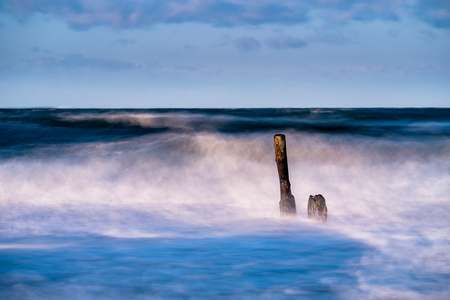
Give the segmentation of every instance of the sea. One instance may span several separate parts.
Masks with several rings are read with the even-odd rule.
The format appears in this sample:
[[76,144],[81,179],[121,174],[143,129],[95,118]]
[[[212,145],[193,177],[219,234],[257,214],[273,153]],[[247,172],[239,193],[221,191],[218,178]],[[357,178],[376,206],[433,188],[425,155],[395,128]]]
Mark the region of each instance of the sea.
[[[69,109],[35,108],[31,109],[0,109],[0,299],[358,299],[450,299],[450,108],[250,109]],[[279,210],[280,188],[273,142],[274,134],[284,134],[286,138],[290,181],[297,208],[297,216],[282,217]],[[307,218],[308,197],[319,193],[326,199],[328,218],[324,224]]]

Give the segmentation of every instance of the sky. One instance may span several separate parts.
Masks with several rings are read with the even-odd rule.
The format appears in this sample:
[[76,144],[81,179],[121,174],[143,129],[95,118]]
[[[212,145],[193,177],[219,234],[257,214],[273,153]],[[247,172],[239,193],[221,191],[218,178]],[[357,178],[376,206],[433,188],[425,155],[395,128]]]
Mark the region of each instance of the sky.
[[0,107],[135,108],[153,108],[324,107],[450,107],[450,0],[158,0],[0,0]]

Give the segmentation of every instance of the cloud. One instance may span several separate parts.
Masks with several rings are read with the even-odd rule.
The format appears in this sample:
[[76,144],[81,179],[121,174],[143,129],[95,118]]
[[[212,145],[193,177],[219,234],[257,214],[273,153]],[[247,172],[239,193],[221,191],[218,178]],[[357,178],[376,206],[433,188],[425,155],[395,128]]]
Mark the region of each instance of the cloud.
[[297,24],[309,21],[312,15],[319,16],[328,22],[346,22],[351,20],[366,21],[381,19],[398,20],[396,10],[402,7],[406,0],[262,0],[255,1],[245,0],[170,0],[166,1],[156,0],[117,0],[113,1],[99,0],[94,1],[90,0],[6,0],[7,4],[1,10],[7,10],[12,13],[18,18],[23,20],[36,13],[51,15],[65,21],[74,28],[85,29],[95,26],[104,25],[117,28],[123,28],[145,26],[161,23],[172,23],[195,22],[205,23],[217,26],[232,26],[270,24]]
[[43,53],[47,54],[51,52],[50,50],[46,49],[42,49],[39,47],[35,46],[35,47],[30,48],[31,52],[36,53],[36,54]]
[[304,0],[170,0],[163,1],[157,0],[64,0],[5,0],[0,6],[0,11],[11,13],[20,20],[24,20],[37,13],[49,15],[67,22],[72,28],[85,29],[102,25],[117,28],[124,28],[148,26],[164,23],[178,23],[191,22],[204,23],[216,26],[234,26],[272,24],[299,24],[317,20],[330,24],[336,24],[357,21],[367,22],[377,20],[388,20],[395,21],[400,19],[399,15],[404,15],[409,11],[421,20],[436,28],[450,28],[450,1],[446,0]]
[[401,9],[406,4],[406,0],[317,0],[318,5],[313,5],[312,9],[317,9],[323,13],[323,18],[330,22],[344,23],[350,21],[359,21],[386,20],[390,20],[394,21],[399,20],[397,10]]
[[415,8],[415,12],[418,17],[425,22],[434,27],[439,28],[450,28],[450,0],[418,0],[418,4]]
[[113,44],[127,46],[131,45],[136,44],[136,41],[131,39],[117,39],[117,40],[113,42]]
[[79,54],[65,54],[62,58],[54,57],[37,57],[34,59],[26,61],[27,64],[33,66],[35,69],[44,71],[45,70],[72,69],[92,69],[114,71],[118,71],[137,68],[137,65],[127,62],[119,61],[115,60],[98,58],[88,58],[83,56]]
[[331,27],[327,26],[321,26],[314,29],[312,33],[304,38],[310,43],[321,43],[339,45],[346,44],[352,40],[351,36],[350,36],[343,32],[340,28],[335,26]]
[[261,44],[257,39],[250,37],[242,37],[235,40],[234,41],[234,45],[238,50],[245,51],[255,51],[260,49],[261,48]]
[[434,31],[428,30],[422,30],[418,32],[421,37],[425,40],[429,42],[435,41],[437,37],[436,36],[433,32]]
[[228,34],[223,34],[221,37],[220,41],[213,44],[212,47],[225,47],[232,43],[233,41],[231,37],[232,36],[226,35]]
[[54,16],[65,21],[75,28],[84,29],[94,26],[103,25],[118,28],[136,27],[164,23],[172,23],[195,22],[206,23],[218,26],[255,25],[269,23],[297,23],[305,21],[307,16],[307,11],[305,6],[294,0],[262,0],[258,1],[236,0],[173,0],[169,1],[151,0],[144,1],[140,0],[118,0],[114,1],[98,0],[68,0],[64,1],[56,0],[7,0],[8,10],[20,19],[24,20],[35,13],[40,13]]
[[387,31],[387,35],[392,38],[397,38],[399,36],[400,32],[399,30],[392,28],[391,28]]
[[303,47],[307,45],[306,41],[304,41],[304,40],[287,35],[278,35],[280,36],[275,36],[267,38],[266,40],[266,44],[275,49],[285,49],[294,48],[294,49]]

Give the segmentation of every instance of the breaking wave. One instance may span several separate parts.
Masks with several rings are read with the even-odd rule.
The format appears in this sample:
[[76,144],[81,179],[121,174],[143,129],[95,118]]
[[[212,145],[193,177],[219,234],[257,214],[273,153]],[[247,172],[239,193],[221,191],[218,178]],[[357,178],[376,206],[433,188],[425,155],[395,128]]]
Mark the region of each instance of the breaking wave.
[[[85,299],[234,298],[327,299],[332,298],[399,299],[448,298],[450,214],[450,109],[316,109],[176,110],[69,110],[37,109],[32,110],[0,110],[0,295],[9,299]],[[291,184],[299,215],[293,219],[279,219],[279,186],[273,150],[273,136],[277,133],[286,133]],[[316,224],[306,218],[306,203],[309,195],[319,193],[326,197],[329,214],[328,224]]]

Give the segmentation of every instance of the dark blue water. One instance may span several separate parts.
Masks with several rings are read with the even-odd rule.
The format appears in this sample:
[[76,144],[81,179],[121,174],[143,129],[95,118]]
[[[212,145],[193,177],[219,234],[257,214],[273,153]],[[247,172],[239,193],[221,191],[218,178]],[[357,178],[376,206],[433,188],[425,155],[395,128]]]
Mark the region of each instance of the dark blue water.
[[[450,109],[300,109],[124,110],[0,109],[0,299],[449,299],[450,292]],[[278,210],[279,188],[273,148],[273,136],[276,132],[286,134],[292,191],[296,199],[298,215],[292,219],[280,219]],[[319,193],[325,196],[329,212],[328,223],[320,224],[307,219],[306,206],[309,195]]]

